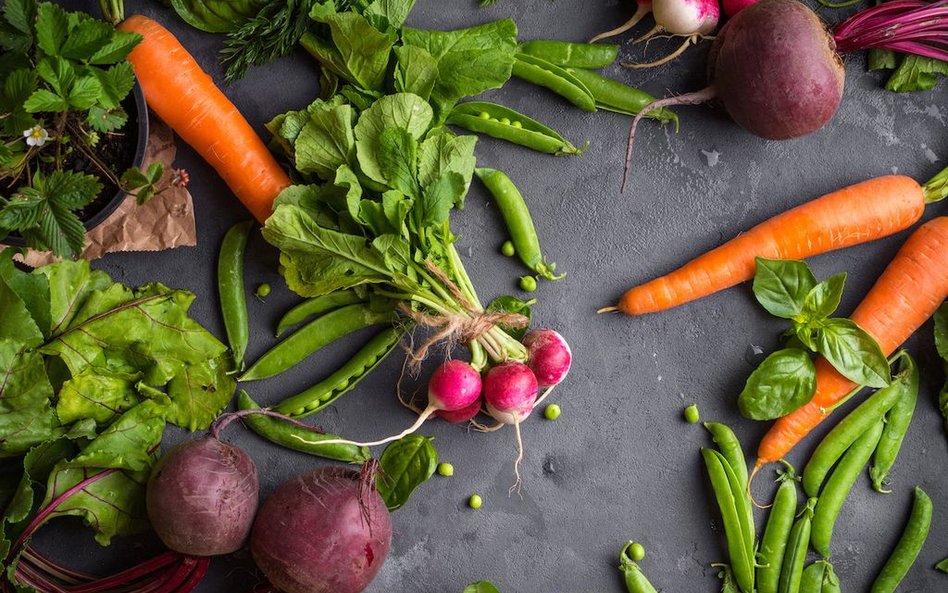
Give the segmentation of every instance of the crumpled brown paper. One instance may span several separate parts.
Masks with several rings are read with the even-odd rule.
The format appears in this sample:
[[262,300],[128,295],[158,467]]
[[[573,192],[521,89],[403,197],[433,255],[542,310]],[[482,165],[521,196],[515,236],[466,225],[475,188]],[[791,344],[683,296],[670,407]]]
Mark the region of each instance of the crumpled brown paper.
[[[186,188],[172,186],[142,205],[137,205],[134,196],[127,196],[119,206],[106,220],[86,233],[86,246],[81,257],[88,260],[97,259],[108,253],[123,251],[158,251],[183,246],[195,246],[197,239],[192,197]],[[150,117],[150,131],[142,168],[146,168],[153,162],[161,162],[164,166],[164,177],[158,186],[165,187],[173,173],[171,165],[176,155],[175,136],[168,126],[155,117]],[[22,257],[17,257],[32,268],[56,261],[57,257],[48,252],[30,250]]]

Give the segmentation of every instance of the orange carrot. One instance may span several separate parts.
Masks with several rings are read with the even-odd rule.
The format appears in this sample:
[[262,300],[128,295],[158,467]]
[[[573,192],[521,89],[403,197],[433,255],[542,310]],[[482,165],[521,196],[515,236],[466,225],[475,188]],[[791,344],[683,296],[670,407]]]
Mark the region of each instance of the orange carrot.
[[604,308],[600,312],[618,310],[630,315],[639,315],[666,310],[752,279],[756,269],[756,257],[775,259],[799,259],[881,238],[909,227],[921,217],[926,203],[925,190],[915,181],[905,176],[884,176],[856,184],[825,195],[767,220],[724,244],[698,257],[671,273],[630,289],[623,296],[617,306]]
[[[938,217],[919,227],[909,238],[852,315],[851,319],[876,339],[885,355],[889,356],[929,318],[948,297],[948,217]],[[799,441],[832,412],[832,408],[857,386],[842,376],[825,360],[821,358],[816,361],[817,389],[811,401],[790,414],[781,418],[773,425],[760,444],[755,469],[784,457]]]
[[186,142],[194,148],[221,176],[233,192],[261,223],[269,217],[274,200],[281,190],[291,183],[287,175],[249,124],[174,36],[160,24],[144,16],[134,15],[117,25],[119,29],[140,34],[144,39],[132,52],[129,57],[143,90],[148,106]]

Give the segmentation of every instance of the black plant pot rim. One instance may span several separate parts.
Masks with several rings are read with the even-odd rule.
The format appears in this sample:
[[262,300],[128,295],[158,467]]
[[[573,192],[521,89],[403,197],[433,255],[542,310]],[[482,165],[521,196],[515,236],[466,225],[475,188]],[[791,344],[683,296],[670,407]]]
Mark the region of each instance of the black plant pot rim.
[[[131,93],[134,100],[135,111],[134,115],[137,121],[137,140],[135,152],[132,164],[133,167],[140,167],[144,161],[149,135],[149,126],[147,106],[142,89],[136,77],[134,86]],[[84,227],[88,231],[96,227],[106,220],[118,207],[125,199],[126,193],[119,189],[110,201],[105,204],[100,210],[83,222]],[[3,239],[0,243],[23,248],[26,244],[20,235],[12,234]],[[133,114],[129,113],[130,119]]]

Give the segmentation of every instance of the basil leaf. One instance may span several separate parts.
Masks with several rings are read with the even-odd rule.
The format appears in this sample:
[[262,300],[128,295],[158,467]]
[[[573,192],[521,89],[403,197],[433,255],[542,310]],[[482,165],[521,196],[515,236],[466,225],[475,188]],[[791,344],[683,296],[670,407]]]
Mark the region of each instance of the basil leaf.
[[941,305],[934,315],[934,325],[935,329],[934,333],[936,349],[941,358],[948,362],[948,302]]
[[839,306],[846,280],[846,273],[839,273],[826,280],[819,283],[808,292],[804,300],[803,316],[808,319],[823,319],[834,313]]
[[235,29],[249,18],[256,14],[263,5],[266,0],[170,0],[172,7],[181,19],[193,27],[210,33],[222,33],[231,31]]
[[769,312],[778,317],[790,319],[800,315],[803,310],[806,297],[818,283],[805,262],[794,260],[774,260],[757,257],[756,262],[757,266],[753,284],[753,292],[759,303]]
[[399,509],[406,503],[414,490],[432,476],[438,463],[438,456],[430,438],[413,434],[402,438],[387,446],[380,459],[381,472],[378,482],[378,489],[390,512]]
[[500,593],[499,589],[491,583],[484,581],[479,582],[468,585],[463,591],[463,593]]
[[934,566],[936,569],[946,573],[948,573],[948,558],[946,558]]
[[756,420],[770,420],[789,414],[810,400],[814,394],[816,386],[815,368],[808,352],[792,348],[777,351],[768,356],[749,377],[738,399],[738,406],[745,417]]
[[827,359],[839,373],[857,384],[873,387],[884,387],[892,381],[888,362],[877,342],[869,334],[850,319],[834,318],[823,322],[817,337],[817,351]]

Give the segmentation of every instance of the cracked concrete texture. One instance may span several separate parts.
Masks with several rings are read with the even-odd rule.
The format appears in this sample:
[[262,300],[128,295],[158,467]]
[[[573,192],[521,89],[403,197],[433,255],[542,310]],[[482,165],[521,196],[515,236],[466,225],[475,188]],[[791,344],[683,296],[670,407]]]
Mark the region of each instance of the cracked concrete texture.
[[[637,319],[594,315],[630,285],[665,272],[772,215],[835,188],[894,170],[923,181],[938,170],[946,153],[945,83],[931,92],[899,95],[882,91],[879,77],[865,73],[863,56],[849,56],[844,100],[833,122],[812,136],[788,142],[769,142],[749,136],[713,107],[682,107],[680,133],[646,120],[638,133],[629,190],[618,194],[629,118],[609,113],[582,113],[550,93],[517,80],[484,96],[550,124],[575,144],[592,141],[582,157],[549,157],[485,137],[477,147],[479,165],[503,168],[519,186],[532,209],[547,257],[569,275],[557,284],[541,283],[534,317],[539,325],[558,328],[572,344],[576,366],[552,398],[564,411],[555,423],[536,415],[524,424],[523,499],[508,496],[516,453],[512,430],[484,435],[440,423],[425,425],[443,459],[455,465],[454,478],[433,477],[393,519],[395,538],[390,558],[368,592],[452,593],[475,580],[492,580],[506,593],[622,592],[614,564],[619,548],[629,537],[644,543],[649,552],[641,566],[658,588],[666,591],[715,592],[719,585],[709,564],[727,559],[720,523],[697,451],[710,443],[702,428],[681,421],[682,408],[697,401],[703,418],[732,424],[750,454],[767,426],[740,418],[734,400],[751,368],[747,353],[751,344],[772,350],[783,325],[758,308],[745,285],[669,312]],[[862,477],[840,515],[833,549],[837,571],[846,591],[867,590],[906,520],[913,484],[922,484],[937,506],[930,539],[900,592],[943,590],[948,578],[930,568],[948,553],[948,449],[933,399],[943,379],[928,324],[907,345],[920,363],[924,383],[918,411],[893,476],[893,495],[875,495]],[[113,254],[96,264],[129,284],[158,281],[197,292],[193,316],[222,336],[214,285],[217,248],[227,227],[246,217],[222,182],[184,145],[178,163],[190,170],[199,226],[199,247],[156,254]],[[632,4],[613,0],[502,0],[490,9],[478,9],[476,0],[419,0],[409,24],[446,30],[509,16],[517,21],[522,39],[549,37],[580,41],[625,19]],[[482,298],[516,292],[519,264],[497,253],[504,234],[498,215],[480,185],[474,184],[466,208],[452,219],[466,264]],[[355,390],[317,418],[322,428],[359,438],[394,434],[413,420],[393,395],[401,363],[393,356]],[[300,53],[254,71],[225,91],[258,129],[274,114],[307,104],[318,88],[314,63]],[[250,298],[250,360],[272,345],[276,320],[296,299],[280,282],[276,253],[256,236],[248,249],[247,284],[272,283],[274,292],[264,303]],[[847,270],[849,279],[840,312],[850,312],[907,236],[900,235],[810,261],[818,278]],[[148,537],[122,541],[121,552],[102,553],[78,525],[67,520],[42,532],[39,543],[100,571],[116,567],[156,546]],[[639,73],[611,67],[606,73],[659,95],[695,90],[703,86],[705,45],[668,66]],[[275,380],[247,385],[258,402],[273,403],[321,378],[353,352],[364,337],[356,335]],[[234,426],[227,437],[247,450],[260,466],[264,497],[284,480],[320,462],[271,446]],[[221,72],[214,62],[220,39],[185,28],[156,2],[128,1],[128,13],[144,12],[167,24],[218,81]],[[243,591],[253,580],[248,553],[216,560],[202,592]],[[828,423],[792,453],[789,460],[801,468]],[[486,500],[478,512],[465,507],[466,498],[476,491]],[[760,498],[771,494],[765,473],[755,486]],[[653,56],[666,46],[656,41],[648,47]],[[625,45],[623,55],[642,58]],[[932,206],[926,217],[945,211]],[[185,436],[173,431],[169,443]]]

